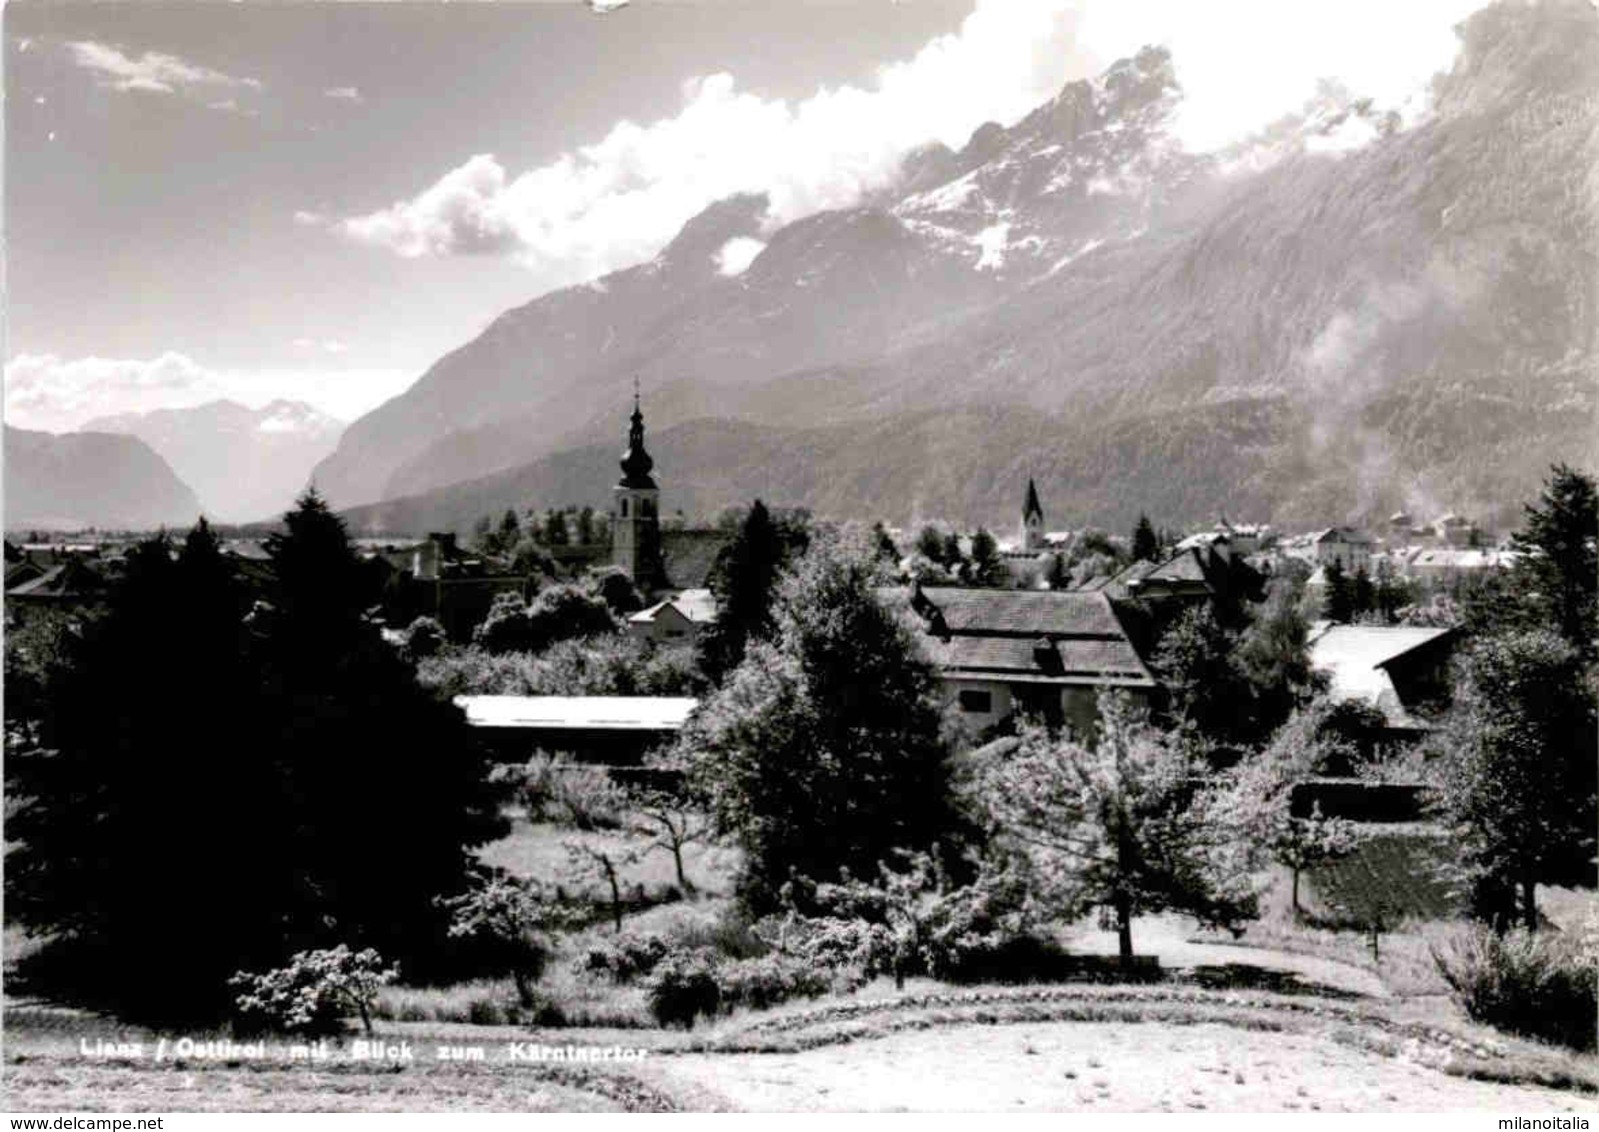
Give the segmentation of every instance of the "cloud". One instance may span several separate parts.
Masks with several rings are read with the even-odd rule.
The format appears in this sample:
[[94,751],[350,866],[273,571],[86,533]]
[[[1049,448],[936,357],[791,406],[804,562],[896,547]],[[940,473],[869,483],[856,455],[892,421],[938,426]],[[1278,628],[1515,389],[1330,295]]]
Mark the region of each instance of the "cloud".
[[521,246],[516,218],[511,215],[504,168],[489,154],[478,155],[450,172],[412,201],[399,203],[386,210],[342,222],[342,230],[357,241],[387,247],[408,259],[427,255],[511,253]]
[[[341,420],[352,420],[405,389],[417,375],[410,371],[385,369],[270,368],[221,370],[207,367],[180,353],[169,351],[151,359],[63,358],[52,354],[16,356],[5,365],[4,419],[12,426],[58,432],[75,430],[92,418],[111,414],[191,407],[223,397],[257,408],[277,399],[304,401]],[[311,343],[327,353],[342,353],[341,342]]]
[[1429,0],[1425,3],[1395,3],[1391,0],[1341,0],[1337,3],[1283,3],[1279,0],[1234,0],[1197,4],[1190,0],[1087,0],[1083,5],[1077,40],[1103,66],[1150,43],[1168,46],[1185,97],[1174,126],[1188,149],[1205,152],[1222,148],[1299,109],[1318,94],[1319,80],[1333,79],[1381,109],[1398,111],[1404,123],[1413,123],[1427,112],[1429,79],[1450,67],[1459,46],[1453,28],[1486,0]]
[[432,255],[516,255],[546,289],[585,280],[652,256],[692,217],[715,200],[739,193],[766,193],[771,203],[770,222],[778,225],[819,210],[847,206],[893,180],[906,153],[933,140],[958,147],[986,120],[1012,121],[1051,96],[1072,73],[1071,12],[1064,3],[994,3],[984,0],[954,33],[936,37],[908,60],[883,67],[870,85],[824,88],[797,104],[740,91],[734,76],[723,72],[686,81],[678,114],[646,125],[620,121],[602,139],[514,177],[490,154],[476,154],[409,200],[332,225],[350,239],[412,257]]
[[[529,267],[540,290],[570,285],[649,258],[706,205],[738,193],[767,194],[769,228],[822,210],[850,206],[893,181],[906,154],[933,141],[959,148],[984,121],[1013,122],[1057,93],[1064,81],[1098,71],[1150,42],[1169,45],[1186,97],[1178,122],[1179,137],[1191,150],[1216,150],[1301,107],[1318,91],[1318,78],[1335,78],[1382,108],[1401,108],[1412,122],[1423,111],[1427,77],[1448,67],[1456,48],[1452,25],[1483,0],[1441,0],[1415,5],[1372,0],[1306,5],[1257,0],[1199,4],[1181,0],[981,0],[956,32],[934,37],[909,59],[882,67],[870,84],[822,88],[800,102],[768,99],[740,89],[733,74],[719,73],[688,80],[677,114],[644,125],[620,120],[598,141],[519,174],[507,170],[489,153],[476,154],[407,201],[328,225],[350,239],[407,256],[512,255]],[[1358,144],[1354,129],[1339,144]]]
[[348,346],[343,342],[336,340],[325,340],[319,341],[305,337],[300,337],[293,340],[292,345],[296,348],[302,350],[320,350],[330,354],[341,354],[347,352]]
[[93,73],[102,87],[123,92],[138,91],[191,97],[204,102],[212,109],[236,110],[239,106],[234,98],[220,99],[213,97],[221,90],[262,90],[264,85],[257,79],[230,75],[165,53],[145,52],[137,58],[130,57],[117,47],[92,41],[71,41],[65,45],[74,62],[80,67]]
[[326,89],[322,92],[327,98],[357,102],[363,101],[359,89],[353,86],[345,86]]
[[148,361],[90,357],[68,360],[52,355],[20,355],[5,366],[5,418],[14,425],[56,431],[74,428],[90,417],[140,408],[199,403],[222,394],[212,374],[183,354],[168,352]]
[[714,257],[719,273],[725,276],[736,276],[742,274],[759,254],[765,249],[766,244],[758,240],[747,237],[734,237],[726,242],[719,250]]

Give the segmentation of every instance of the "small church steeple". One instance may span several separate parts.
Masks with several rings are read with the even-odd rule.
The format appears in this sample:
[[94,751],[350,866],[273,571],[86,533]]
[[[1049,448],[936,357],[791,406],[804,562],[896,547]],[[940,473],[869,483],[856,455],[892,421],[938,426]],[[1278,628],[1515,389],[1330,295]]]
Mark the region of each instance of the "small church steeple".
[[634,407],[631,415],[627,447],[621,455],[620,466],[623,475],[613,489],[614,504],[611,516],[613,564],[624,570],[640,590],[646,593],[664,584],[658,514],[659,488],[652,475],[654,463],[644,444],[644,422],[636,379]]
[[1022,516],[1020,541],[1022,549],[1029,552],[1042,550],[1045,545],[1043,513],[1034,481],[1030,476],[1027,488]]

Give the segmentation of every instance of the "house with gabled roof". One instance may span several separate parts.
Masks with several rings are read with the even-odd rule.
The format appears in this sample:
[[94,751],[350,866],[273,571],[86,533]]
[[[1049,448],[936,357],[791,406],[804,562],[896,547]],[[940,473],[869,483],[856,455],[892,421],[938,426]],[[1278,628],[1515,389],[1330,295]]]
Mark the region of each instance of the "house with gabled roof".
[[1351,575],[1363,569],[1369,570],[1373,544],[1373,540],[1363,532],[1349,527],[1333,527],[1316,532],[1309,540],[1313,560],[1317,566],[1326,566],[1337,562],[1345,573]]
[[914,586],[884,590],[885,599],[901,605],[917,626],[947,696],[965,718],[981,728],[1001,721],[1019,711],[1035,714],[1052,723],[1088,727],[1097,717],[1096,699],[1101,689],[1120,688],[1140,697],[1151,696],[1158,684],[1139,656],[1112,602],[1104,594],[1073,591],[974,589]]
[[633,638],[660,643],[692,643],[704,629],[715,622],[718,608],[714,593],[705,587],[682,591],[627,617],[627,631]]
[[1429,729],[1428,712],[1448,695],[1448,666],[1457,637],[1454,629],[1405,626],[1348,625],[1319,623],[1309,636],[1308,651],[1311,667],[1330,678],[1328,693],[1334,700],[1363,703],[1383,713],[1390,739],[1412,739]]

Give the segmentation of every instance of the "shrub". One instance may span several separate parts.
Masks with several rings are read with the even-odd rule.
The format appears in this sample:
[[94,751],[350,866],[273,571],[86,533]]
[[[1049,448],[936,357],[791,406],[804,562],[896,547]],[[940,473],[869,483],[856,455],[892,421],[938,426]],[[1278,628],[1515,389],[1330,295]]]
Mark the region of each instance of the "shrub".
[[533,987],[542,974],[553,946],[551,933],[566,924],[568,916],[547,886],[525,879],[490,873],[477,877],[477,883],[463,893],[438,901],[453,914],[449,930],[450,937],[474,941],[486,968],[512,974],[522,1006],[531,1007],[537,1002]]
[[1596,1019],[1599,1015],[1599,967],[1579,943],[1517,929],[1500,936],[1481,926],[1455,940],[1451,947],[1431,952],[1438,970],[1470,1018],[1504,1030],[1582,1050],[1594,1050],[1596,1045]]
[[551,778],[554,806],[561,820],[579,830],[588,831],[621,829],[628,805],[626,792],[613,781],[604,767],[589,764],[557,763]]
[[671,949],[666,941],[654,933],[642,936],[629,932],[592,944],[577,963],[580,973],[604,974],[617,984],[624,984],[652,973]]
[[891,974],[893,969],[894,943],[891,933],[885,925],[858,919],[830,917],[804,919],[792,916],[774,927],[774,916],[761,924],[781,951],[816,969],[839,973],[857,971],[862,979],[880,974]]
[[292,956],[289,965],[262,973],[237,972],[228,984],[241,990],[235,1001],[238,1012],[245,1025],[295,1033],[328,1034],[342,1030],[342,1019],[352,1012],[359,1015],[366,1031],[371,1032],[371,1009],[380,988],[398,979],[398,966],[383,967],[383,960],[374,948],[352,953],[346,944],[334,948],[299,952]]
[[421,660],[437,655],[446,642],[446,634],[442,625],[437,619],[427,616],[418,616],[404,631],[403,643],[406,655],[414,660]]
[[833,980],[826,970],[788,956],[770,955],[760,958],[737,960],[723,964],[715,971],[720,990],[720,1006],[726,1012],[738,1007],[760,1010],[778,1005],[792,998],[813,998],[827,993],[833,988]]
[[972,884],[941,893],[924,912],[920,934],[920,962],[931,977],[952,981],[974,981],[1005,972],[1008,979],[1023,979],[1042,975],[1057,953],[1053,947],[1030,934],[1032,911],[1028,902],[1028,880],[1015,868],[984,868]]
[[720,988],[711,956],[703,951],[672,951],[657,964],[646,985],[650,1010],[660,1026],[680,1026],[691,1030],[697,1017],[714,1017],[720,1006]]

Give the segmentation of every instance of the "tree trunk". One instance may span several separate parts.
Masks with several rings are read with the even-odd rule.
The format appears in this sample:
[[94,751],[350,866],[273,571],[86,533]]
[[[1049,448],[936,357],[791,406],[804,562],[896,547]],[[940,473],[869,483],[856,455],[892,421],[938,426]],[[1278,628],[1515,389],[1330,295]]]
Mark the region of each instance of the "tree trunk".
[[1529,932],[1536,932],[1538,928],[1538,913],[1535,899],[1536,881],[1530,877],[1523,877],[1522,888],[1522,912],[1524,925]]
[[1131,899],[1124,893],[1118,893],[1113,900],[1117,919],[1119,962],[1124,969],[1132,969],[1134,956],[1131,929]]
[[607,875],[612,895],[612,909],[615,932],[619,935],[623,929],[623,917],[621,896],[616,869],[607,862]]
[[512,972],[521,1007],[530,1008],[536,1004],[531,984],[525,972],[519,969]]
[[678,886],[686,898],[691,893],[692,888],[686,877],[683,860],[682,842],[674,842],[672,848]]
[[1299,892],[1300,870],[1296,865],[1291,870],[1292,877],[1291,886],[1292,895],[1290,900],[1293,913],[1296,919],[1302,915],[1299,900]]

